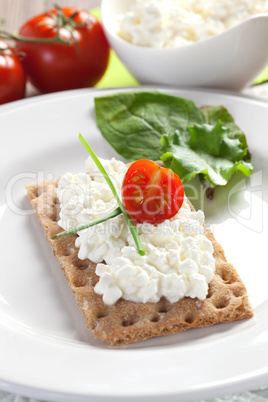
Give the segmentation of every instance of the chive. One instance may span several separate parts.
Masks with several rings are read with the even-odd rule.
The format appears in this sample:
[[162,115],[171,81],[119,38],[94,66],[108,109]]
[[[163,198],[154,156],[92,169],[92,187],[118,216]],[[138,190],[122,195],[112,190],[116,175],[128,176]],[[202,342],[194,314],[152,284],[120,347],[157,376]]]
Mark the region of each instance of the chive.
[[81,133],[79,135],[79,139],[92,158],[98,168],[102,174],[110,188],[119,206],[128,225],[136,245],[139,254],[143,256],[145,255],[145,254],[140,238],[138,234],[135,226],[124,207],[121,200],[118,195],[114,186],[108,174],[98,158]]
[[101,218],[94,220],[87,224],[72,228],[68,230],[64,231],[52,236],[52,239],[55,239],[60,238],[67,235],[77,233],[77,232],[88,228],[108,220],[117,216],[121,214],[122,212],[120,208],[118,207],[113,211],[108,214],[107,214]]

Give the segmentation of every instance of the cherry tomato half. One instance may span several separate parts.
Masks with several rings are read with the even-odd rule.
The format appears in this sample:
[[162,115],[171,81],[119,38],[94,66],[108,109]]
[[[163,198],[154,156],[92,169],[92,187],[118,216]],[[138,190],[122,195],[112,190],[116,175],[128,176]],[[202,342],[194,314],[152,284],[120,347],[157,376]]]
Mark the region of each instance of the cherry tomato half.
[[0,104],[2,104],[20,99],[24,97],[25,91],[26,79],[25,74],[18,55],[14,51],[10,49],[7,43],[0,39]]
[[132,163],[126,173],[123,181],[122,190],[122,200],[125,208],[132,219],[137,222],[147,222],[153,224],[158,224],[173,217],[179,210],[183,202],[184,196],[184,191],[182,183],[178,175],[169,169],[159,167],[155,162],[143,159]]
[[[68,7],[60,9],[56,8],[35,17],[26,22],[20,29],[19,34],[24,37],[33,38],[40,41],[36,43],[26,42],[17,42],[17,47],[19,51],[23,51],[26,55],[23,64],[29,79],[35,87],[44,93],[94,86],[101,78],[107,69],[109,58],[109,46],[101,24],[96,18],[85,10],[78,11],[75,7]],[[44,40],[50,40],[57,37],[57,32],[61,39],[69,41],[71,45],[60,43],[40,43]],[[57,28],[57,24],[60,24],[60,29]]]

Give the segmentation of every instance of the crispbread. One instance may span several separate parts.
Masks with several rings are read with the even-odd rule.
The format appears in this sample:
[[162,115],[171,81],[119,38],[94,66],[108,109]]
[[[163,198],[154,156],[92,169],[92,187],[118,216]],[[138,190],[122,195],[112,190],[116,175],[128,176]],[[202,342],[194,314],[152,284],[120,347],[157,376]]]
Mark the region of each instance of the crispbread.
[[103,303],[102,297],[94,292],[94,287],[98,281],[98,277],[95,272],[96,264],[87,259],[82,261],[78,257],[78,250],[75,246],[76,233],[57,239],[53,240],[51,236],[62,231],[57,222],[59,218],[59,204],[56,193],[57,181],[45,181],[36,185],[27,186],[28,197],[56,257],[59,261],[61,268],[78,304],[82,311],[86,325],[93,335],[111,345],[121,345],[146,339],[151,337],[170,334],[183,331],[190,328],[208,326],[221,322],[228,322],[253,316],[253,310],[250,304],[245,286],[232,265],[227,262],[223,249],[218,243],[210,230],[205,229],[206,236],[212,241],[216,266],[215,275],[209,285],[209,290],[206,300],[202,301],[187,297],[177,302],[172,304],[163,298],[157,303],[148,303],[140,304],[120,299],[114,306],[108,306]]

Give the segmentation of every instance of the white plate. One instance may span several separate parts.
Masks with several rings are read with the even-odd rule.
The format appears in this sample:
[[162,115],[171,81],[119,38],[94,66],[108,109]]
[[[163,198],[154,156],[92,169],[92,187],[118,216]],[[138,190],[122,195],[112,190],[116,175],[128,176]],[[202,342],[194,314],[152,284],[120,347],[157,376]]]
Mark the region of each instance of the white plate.
[[203,197],[193,203],[204,208],[208,222],[212,227],[216,236],[225,249],[228,259],[234,264],[246,285],[255,311],[255,317],[250,319],[153,339],[124,347],[111,348],[96,340],[86,330],[80,313],[60,271],[59,267],[27,202],[24,185],[45,178],[52,179],[67,171],[78,171],[84,168],[86,153],[78,140],[78,132],[82,133],[101,157],[110,157],[116,155],[97,129],[94,116],[94,97],[113,92],[113,90],[80,90],[38,97],[3,106],[0,111],[1,155],[0,230],[1,236],[0,267],[0,388],[32,397],[61,401],[111,401],[120,398],[124,401],[188,401],[220,395],[257,387],[268,381],[268,276],[267,257],[268,187],[267,170],[268,148],[268,104],[250,98],[212,92],[189,90],[172,90],[163,88],[163,92],[168,92],[195,100],[198,105],[210,105],[223,104],[235,118],[236,122],[246,133],[256,171],[250,180],[238,174],[227,188],[218,190],[214,202],[206,202]]

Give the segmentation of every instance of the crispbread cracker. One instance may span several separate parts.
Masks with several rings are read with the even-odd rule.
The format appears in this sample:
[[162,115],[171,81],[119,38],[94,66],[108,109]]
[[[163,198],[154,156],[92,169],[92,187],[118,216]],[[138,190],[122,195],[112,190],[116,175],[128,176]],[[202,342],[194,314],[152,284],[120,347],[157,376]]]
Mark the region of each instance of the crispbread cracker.
[[170,334],[183,331],[190,328],[208,326],[221,322],[228,322],[253,316],[253,311],[249,301],[246,289],[233,266],[227,262],[223,249],[216,241],[211,231],[206,229],[205,234],[212,241],[216,263],[216,269],[214,277],[209,285],[209,290],[206,300],[202,301],[187,297],[173,304],[162,298],[158,303],[136,303],[120,299],[114,306],[108,306],[103,303],[102,297],[94,292],[94,287],[99,279],[95,272],[96,264],[87,259],[82,261],[78,257],[78,250],[75,246],[76,233],[57,239],[53,240],[51,236],[62,231],[57,222],[59,218],[59,203],[56,193],[57,182],[45,181],[36,185],[27,186],[28,197],[56,257],[59,261],[62,270],[79,306],[82,310],[87,327],[91,330],[94,336],[112,345],[121,345],[146,339],[151,337]]

